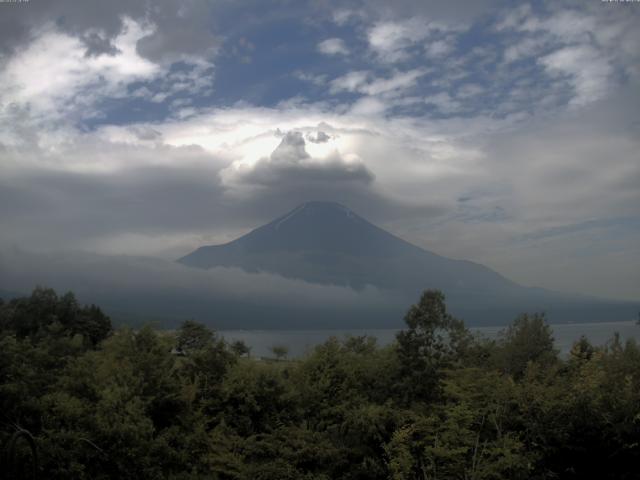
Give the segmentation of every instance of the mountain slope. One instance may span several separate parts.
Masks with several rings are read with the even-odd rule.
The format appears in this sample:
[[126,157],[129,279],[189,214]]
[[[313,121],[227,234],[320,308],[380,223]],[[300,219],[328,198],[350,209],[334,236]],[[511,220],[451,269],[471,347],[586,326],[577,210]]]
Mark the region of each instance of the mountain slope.
[[401,289],[424,283],[443,289],[466,288],[485,290],[495,288],[513,289],[517,285],[484,266],[467,261],[448,259],[417,247],[375,226],[340,204],[328,202],[309,202],[299,206],[289,213],[227,244],[202,247],[179,260],[181,264],[204,269],[216,266],[236,266],[252,272],[263,271],[312,282],[351,286],[359,289],[368,284],[384,288]]
[[202,247],[178,260],[184,265],[204,269],[215,267],[238,267],[248,272],[267,272],[312,283],[345,286],[360,290],[367,285],[402,293],[408,301],[413,301],[422,290],[433,287],[444,291],[453,312],[474,323],[495,324],[512,320],[514,315],[524,311],[545,311],[552,315],[554,321],[577,321],[627,319],[631,313],[630,305],[622,302],[605,302],[587,297],[566,295],[539,289],[520,286],[487,267],[470,261],[449,259],[415,246],[375,226],[342,205],[331,202],[308,202],[277,219],[227,244]]

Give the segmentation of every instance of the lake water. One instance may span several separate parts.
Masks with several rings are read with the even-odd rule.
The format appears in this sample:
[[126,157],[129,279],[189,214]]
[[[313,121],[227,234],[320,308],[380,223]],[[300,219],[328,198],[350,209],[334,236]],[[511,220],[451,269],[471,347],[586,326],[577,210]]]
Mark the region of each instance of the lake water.
[[[398,329],[345,329],[343,330],[224,330],[219,332],[227,341],[242,340],[250,347],[252,356],[257,357],[272,357],[271,347],[283,345],[289,349],[289,357],[300,357],[313,350],[315,346],[324,342],[333,335],[341,339],[347,336],[356,336],[369,335],[377,338],[378,345],[387,345],[393,341]],[[626,322],[591,323],[579,324],[551,324],[556,346],[564,356],[568,353],[573,343],[583,335],[594,345],[603,345],[613,337],[614,332],[618,332],[622,340],[633,338],[640,342],[640,327],[633,321]],[[495,338],[500,330],[506,327],[477,327],[470,330],[490,338]]]

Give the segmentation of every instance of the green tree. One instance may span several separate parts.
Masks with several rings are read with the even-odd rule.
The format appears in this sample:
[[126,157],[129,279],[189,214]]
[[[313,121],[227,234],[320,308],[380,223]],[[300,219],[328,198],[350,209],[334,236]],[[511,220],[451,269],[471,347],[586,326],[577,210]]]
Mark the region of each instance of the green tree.
[[506,434],[497,438],[494,432],[486,426],[486,418],[480,415],[466,403],[459,403],[437,408],[435,412],[427,416],[410,414],[406,424],[395,431],[391,439],[385,446],[385,450],[391,478],[397,480],[452,478],[469,479],[505,479],[529,478],[529,469],[527,460],[523,453],[523,445],[514,435]]
[[282,360],[286,358],[289,352],[289,348],[283,345],[275,345],[271,347],[271,352],[275,355],[278,360]]
[[220,403],[220,390],[225,376],[228,370],[237,360],[237,356],[232,353],[225,342],[212,331],[202,324],[188,320],[183,325],[178,337],[178,351],[187,354],[180,360],[180,374],[183,379],[188,382],[193,391],[192,398],[206,412],[215,412]]
[[183,322],[178,331],[176,347],[181,353],[188,354],[197,351],[202,350],[213,343],[214,337],[214,333],[204,324],[191,320],[187,320]]
[[570,351],[570,359],[575,361],[579,361],[590,360],[595,352],[595,349],[585,336],[581,336],[579,340],[574,343]]
[[503,371],[517,379],[522,378],[529,363],[536,362],[542,365],[549,365],[557,361],[557,352],[554,348],[554,341],[550,327],[546,322],[544,314],[536,314],[532,315],[522,314],[512,324],[500,333],[500,348],[498,352],[499,364]]
[[245,361],[234,364],[229,370],[224,379],[221,394],[223,405],[223,417],[226,423],[244,436],[259,434],[271,431],[275,426],[287,424],[297,416],[297,410],[291,390],[293,386],[286,378],[283,364],[279,363]]
[[80,306],[73,293],[69,292],[60,297],[51,289],[37,286],[29,297],[13,299],[3,306],[0,318],[0,329],[15,333],[18,338],[29,338],[34,341],[47,337],[71,337],[78,335],[82,337],[85,346],[93,348],[113,331],[110,319],[96,305]]
[[408,328],[397,333],[397,349],[400,366],[401,384],[398,390],[405,402],[415,400],[431,401],[439,396],[444,369],[461,356],[470,339],[470,335],[463,322],[452,317],[446,310],[445,297],[441,291],[427,290],[422,295],[419,302],[411,307],[404,318]]
[[245,355],[250,356],[251,349],[244,341],[240,340],[235,340],[230,346],[231,350],[238,356],[241,357]]
[[[19,426],[32,432],[37,440],[42,479],[167,478],[177,480],[204,479],[282,479],[321,480],[458,478],[463,479],[573,478],[636,479],[635,467],[640,461],[640,349],[635,341],[615,337],[603,346],[591,345],[584,337],[576,342],[568,359],[557,358],[550,330],[541,316],[521,316],[495,342],[472,338],[462,323],[447,314],[442,293],[426,292],[407,314],[407,330],[398,334],[398,343],[380,348],[372,337],[331,338],[300,360],[275,362],[242,358],[242,349],[231,346],[202,324],[188,322],[173,336],[150,328],[107,330],[104,315],[80,305],[72,294],[61,295],[41,287],[30,296],[0,304],[0,446]],[[85,313],[99,324],[93,338]],[[174,354],[177,342],[187,355]]]

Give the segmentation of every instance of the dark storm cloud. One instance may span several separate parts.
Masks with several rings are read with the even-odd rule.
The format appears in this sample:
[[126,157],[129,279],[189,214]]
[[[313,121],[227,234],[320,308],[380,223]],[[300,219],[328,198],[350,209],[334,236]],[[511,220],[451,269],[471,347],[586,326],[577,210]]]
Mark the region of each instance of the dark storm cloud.
[[141,55],[155,62],[169,61],[174,60],[184,54],[188,55],[205,56],[216,51],[219,45],[219,39],[212,33],[212,13],[211,2],[198,1],[190,2],[171,2],[152,9],[151,17],[157,28],[155,32],[141,39],[138,43],[137,49]]
[[[117,0],[106,2],[98,0],[89,0],[81,2],[70,0],[49,1],[45,0],[33,0],[27,3],[14,5],[6,4],[0,5],[0,47],[5,54],[9,50],[21,47],[30,36],[32,32],[47,23],[54,22],[59,28],[76,36],[80,36],[91,29],[101,30],[101,43],[110,42],[122,29],[122,15],[134,18],[142,18],[145,13],[145,6],[143,2],[135,2],[124,0]],[[94,38],[89,34],[88,53],[95,53],[91,45]]]
[[251,194],[242,196],[235,208],[242,209],[242,214],[259,222],[267,222],[300,204],[312,200],[323,200],[339,202],[376,221],[385,222],[400,214],[404,216],[421,215],[432,216],[443,212],[438,208],[431,206],[411,207],[386,196],[376,189],[374,174],[360,161],[346,161],[337,152],[322,160],[312,158],[305,149],[305,141],[301,132],[293,131],[285,134],[280,144],[268,157],[264,157],[251,167],[241,168],[230,177],[231,184],[250,189]]
[[221,198],[223,190],[214,171],[203,168],[191,168],[148,166],[128,169],[108,174],[93,174],[50,171],[23,172],[18,176],[3,179],[0,183],[0,213],[5,239],[18,244],[50,243],[62,245],[69,241],[77,241],[126,232],[164,232],[187,231],[208,224],[216,224],[224,213],[225,203]]
[[348,165],[339,158],[330,161],[314,164],[273,164],[268,161],[262,160],[258,162],[252,171],[242,176],[242,182],[256,185],[271,186],[293,184],[348,183],[357,183],[370,184],[374,179],[373,175],[363,164]]
[[[442,213],[435,207],[409,207],[382,194],[376,189],[372,174],[363,164],[346,162],[339,157],[320,162],[311,159],[305,150],[301,133],[286,134],[281,144],[267,159],[229,185],[224,183],[220,174],[225,162],[196,147],[169,147],[150,144],[146,147],[126,147],[121,144],[100,144],[95,141],[77,145],[67,160],[100,155],[100,151],[108,151],[108,159],[131,159],[131,166],[126,162],[109,171],[37,168],[5,169],[0,180],[0,228],[2,232],[2,245],[19,245],[29,248],[51,250],[70,247],[110,252],[110,243],[126,236],[138,235],[156,242],[141,248],[138,237],[135,251],[179,257],[202,243],[222,243],[263,224],[310,200],[330,200],[346,205],[375,222],[383,223],[399,216],[431,216]],[[132,126],[125,131],[151,142],[161,141],[162,135],[152,127]],[[153,165],[155,156],[170,161],[170,165]],[[234,184],[248,190],[241,195],[234,195]],[[157,238],[172,236],[177,239],[169,245]]]

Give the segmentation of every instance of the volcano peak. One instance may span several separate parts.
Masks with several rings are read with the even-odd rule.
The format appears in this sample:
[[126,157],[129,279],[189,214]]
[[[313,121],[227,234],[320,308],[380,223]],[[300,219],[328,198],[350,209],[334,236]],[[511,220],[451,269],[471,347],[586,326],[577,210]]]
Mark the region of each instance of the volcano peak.
[[[529,307],[537,309],[557,307],[572,319],[585,319],[585,308],[571,308],[579,303],[575,298],[520,286],[487,267],[469,261],[446,258],[413,245],[374,225],[339,203],[315,200],[303,203],[284,215],[227,244],[201,247],[178,261],[185,265],[205,269],[216,267],[236,267],[251,273],[264,272],[317,284],[347,286],[357,289],[372,286],[412,298],[427,288],[444,290],[454,310],[461,313],[468,312],[482,321],[502,322]],[[583,301],[582,305],[594,306]]]
[[277,230],[284,224],[293,220],[331,222],[343,217],[354,219],[359,217],[347,207],[336,202],[326,201],[308,201],[298,206],[287,214],[277,219],[270,224]]

